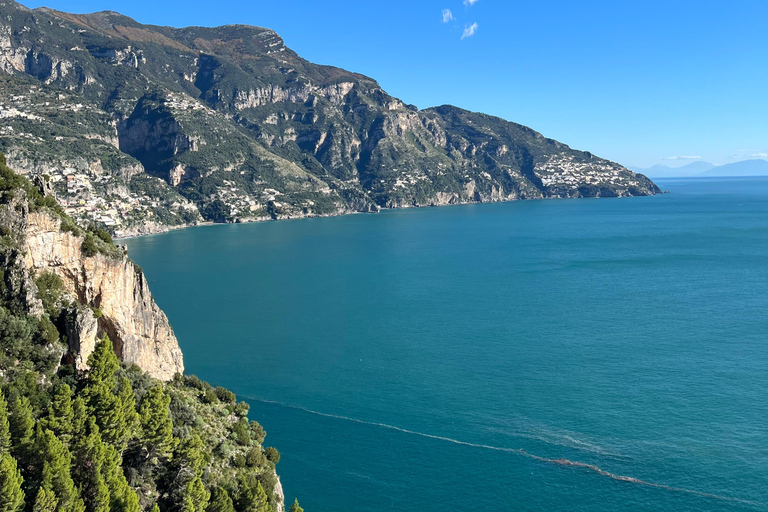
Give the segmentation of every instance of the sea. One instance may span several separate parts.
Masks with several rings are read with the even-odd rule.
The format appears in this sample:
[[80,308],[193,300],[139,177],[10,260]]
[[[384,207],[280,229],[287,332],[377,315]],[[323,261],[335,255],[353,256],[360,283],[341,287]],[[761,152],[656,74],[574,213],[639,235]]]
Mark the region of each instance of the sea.
[[200,227],[128,240],[129,254],[144,269],[157,302],[169,317],[184,353],[187,373],[228,388],[250,404],[250,418],[261,423],[267,432],[265,445],[278,447],[282,458],[277,466],[289,505],[296,497],[308,512],[491,510],[604,511],[735,511],[768,510],[768,178],[658,179],[668,193],[654,197],[526,201],[396,210],[336,217]]

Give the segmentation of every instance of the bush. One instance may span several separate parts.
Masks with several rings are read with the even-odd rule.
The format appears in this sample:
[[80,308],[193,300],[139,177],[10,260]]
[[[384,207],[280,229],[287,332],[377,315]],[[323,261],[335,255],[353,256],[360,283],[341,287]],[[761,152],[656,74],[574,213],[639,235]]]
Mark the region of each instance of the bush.
[[51,315],[55,313],[57,304],[63,292],[63,284],[59,276],[49,271],[45,271],[38,276],[35,280],[38,290],[38,296],[41,300],[46,311]]
[[254,445],[247,453],[245,458],[248,466],[254,468],[263,466],[265,461],[267,460],[263,452],[260,447]]
[[0,159],[0,192],[9,191],[24,187],[25,179],[18,175],[6,166],[5,156],[0,153],[2,155],[2,159]]
[[242,419],[233,426],[232,432],[234,439],[238,444],[246,446],[250,445],[251,441],[250,432],[249,432],[247,420]]
[[39,339],[42,344],[53,344],[59,341],[59,332],[50,320],[46,316],[41,316],[39,322]]
[[279,463],[280,457],[279,451],[276,448],[272,447],[267,447],[264,452],[267,459],[275,464]]
[[190,375],[185,377],[185,383],[188,387],[203,391],[204,385],[202,381],[198,377],[194,375]]
[[258,444],[262,444],[266,436],[266,433],[262,426],[256,421],[251,421],[250,425],[251,429],[251,435],[252,439],[256,441]]
[[214,404],[219,402],[218,398],[216,394],[213,390],[214,389],[206,389],[203,394],[203,399],[204,403],[210,404]]
[[95,256],[99,251],[95,241],[94,237],[91,233],[87,233],[83,241],[81,246],[81,250],[84,256],[89,257]]
[[221,387],[215,387],[214,391],[216,395],[221,402],[228,403],[236,403],[236,395],[231,391],[225,388]]
[[246,402],[238,402],[234,408],[234,413],[238,416],[242,418],[246,416],[248,414],[250,407]]
[[106,243],[112,246],[113,241],[109,233],[104,229],[100,227],[96,226],[92,228],[93,233],[100,239]]

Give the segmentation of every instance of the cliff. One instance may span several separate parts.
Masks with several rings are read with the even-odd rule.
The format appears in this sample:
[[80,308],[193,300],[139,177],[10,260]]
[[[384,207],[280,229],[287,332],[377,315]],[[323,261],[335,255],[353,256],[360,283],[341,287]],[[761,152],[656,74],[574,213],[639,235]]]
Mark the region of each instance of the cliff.
[[[52,500],[73,505],[68,510],[118,509],[124,512],[194,510],[272,511],[283,512],[285,499],[276,468],[280,452],[263,446],[266,433],[259,423],[248,419],[249,406],[229,391],[184,374],[182,355],[168,320],[154,302],[142,272],[100,227],[79,227],[62,210],[51,193],[50,183],[43,177],[33,183],[8,169],[0,152],[0,419],[25,418],[7,438],[11,449],[3,452],[3,465],[11,465],[17,478],[6,483],[8,506],[17,511],[38,504],[43,489],[53,494]],[[47,489],[40,470],[55,463],[58,477],[72,485]]]
[[113,342],[116,353],[123,362],[135,364],[154,377],[163,380],[169,380],[177,373],[184,373],[183,357],[176,338],[166,316],[154,302],[143,273],[127,256],[98,254],[86,258],[82,249],[84,238],[61,230],[61,220],[45,212],[27,214],[24,264],[34,276],[49,270],[59,276],[66,291],[80,303],[100,312],[98,319],[90,309],[75,310],[69,340],[70,356],[79,370],[85,369],[87,360],[97,340],[106,333]]

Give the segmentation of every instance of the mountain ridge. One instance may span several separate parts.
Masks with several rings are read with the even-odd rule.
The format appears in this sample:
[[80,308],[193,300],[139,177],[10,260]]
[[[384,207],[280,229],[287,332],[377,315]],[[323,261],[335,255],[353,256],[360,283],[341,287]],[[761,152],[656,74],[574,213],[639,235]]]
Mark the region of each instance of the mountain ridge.
[[653,178],[676,177],[718,177],[761,176],[768,176],[768,161],[761,159],[751,159],[722,165],[715,165],[705,162],[695,162],[679,167],[674,168],[661,165],[657,165],[646,169],[633,167],[632,169]]
[[616,197],[657,194],[661,190],[647,178],[618,164],[554,141],[527,127],[492,116],[445,105],[421,110],[387,94],[373,78],[331,66],[313,64],[297,55],[272,29],[242,25],[176,28],[145,25],[113,11],[76,15],[46,8],[31,10],[7,0],[0,3],[0,89],[8,99],[0,103],[0,147],[15,168],[28,174],[50,174],[68,213],[85,222],[97,222],[122,235],[156,231],[207,221],[230,222],[374,212],[379,209],[553,197]]

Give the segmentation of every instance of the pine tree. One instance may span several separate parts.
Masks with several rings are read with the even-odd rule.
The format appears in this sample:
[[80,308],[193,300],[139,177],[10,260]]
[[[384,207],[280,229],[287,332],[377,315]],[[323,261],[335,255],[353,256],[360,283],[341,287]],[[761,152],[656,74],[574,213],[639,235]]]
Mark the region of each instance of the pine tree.
[[151,509],[150,508],[150,512],[160,512],[160,509],[157,503],[154,503]]
[[82,495],[88,511],[103,511],[118,510],[122,512],[141,512],[137,495],[129,486],[122,468],[122,458],[115,447],[104,442],[99,435],[99,430],[94,418],[89,416],[84,432],[88,434],[75,444],[75,462],[73,466],[73,476],[81,488]]
[[186,485],[183,492],[182,512],[204,512],[206,509],[210,495],[199,476],[194,476]]
[[13,453],[17,458],[21,458],[32,440],[35,422],[33,418],[31,406],[29,400],[25,397],[18,397],[10,403],[9,412],[9,424],[11,436],[11,444]]
[[55,512],[57,509],[58,501],[51,487],[50,483],[44,484],[38,491],[33,508],[33,512]]
[[289,510],[289,512],[304,512],[304,510],[299,504],[299,503],[297,499],[295,499],[294,504],[292,504]]
[[87,362],[89,367],[88,378],[88,382],[106,382],[114,379],[114,376],[119,367],[119,361],[114,352],[114,348],[108,337],[105,334],[102,339],[97,343],[92,354],[89,357]]
[[35,451],[43,462],[43,482],[50,482],[52,490],[59,503],[55,509],[59,512],[85,512],[85,506],[70,474],[71,456],[65,445],[49,430],[38,427],[35,437]]
[[5,452],[0,457],[0,512],[17,512],[23,509],[25,496],[22,487],[23,480],[15,459],[9,453]]
[[78,396],[73,400],[72,405],[73,415],[71,432],[74,439],[80,439],[86,435],[86,427],[89,418],[85,402],[81,396]]
[[260,481],[257,486],[254,506],[255,504],[254,510],[257,512],[267,512],[270,510],[268,497]]
[[87,383],[83,391],[88,410],[95,418],[98,425],[102,439],[106,442],[116,447],[120,452],[124,450],[128,441],[134,432],[137,422],[133,392],[127,379],[117,380],[116,373],[119,367],[119,362],[113,350],[112,344],[108,337],[104,336],[97,344],[95,349],[87,361],[90,367],[87,379]]
[[173,429],[169,408],[171,400],[170,396],[164,393],[160,386],[155,386],[147,391],[141,402],[139,413],[141,428],[141,439],[146,460],[151,460],[166,457],[170,454],[174,446]]
[[0,453],[6,453],[10,450],[11,444],[11,438],[9,418],[8,405],[3,394],[0,390]]
[[180,501],[182,510],[186,512],[203,512],[207,506],[210,495],[201,480],[208,458],[204,450],[204,445],[198,435],[194,435],[182,442],[174,454],[173,460],[177,475],[174,487],[180,490],[181,497]]
[[196,476],[202,476],[205,467],[209,459],[208,455],[205,452],[205,447],[200,437],[195,434],[181,442],[174,455],[174,460],[179,474],[188,474]]
[[213,490],[208,507],[206,508],[206,512],[235,512],[235,510],[233,502],[226,490],[221,487],[217,487]]
[[136,405],[135,396],[130,381],[124,377],[119,381],[117,394],[118,400],[118,407],[120,408],[121,424],[121,429],[114,434],[119,442],[115,445],[120,451],[124,450],[127,443],[134,435],[139,424],[139,415],[136,409]]
[[74,416],[71,389],[66,383],[57,388],[48,408],[48,416],[42,420],[42,426],[50,430],[62,441],[66,444],[69,444],[72,434]]
[[104,445],[105,451],[105,461],[102,467],[103,476],[109,488],[110,498],[110,509],[125,512],[141,512],[138,496],[130,487],[121,466],[121,458],[115,447],[108,445]]
[[238,510],[246,510],[250,512],[267,512],[270,510],[268,497],[262,486],[261,482],[256,481],[251,475],[241,477],[240,482],[240,493],[238,501]]
[[91,419],[92,424],[91,433],[77,442],[74,454],[75,459],[72,468],[72,475],[79,485],[86,508],[89,512],[109,512],[110,502],[110,491],[104,476],[104,466],[107,462],[105,446],[100,437],[95,422]]

